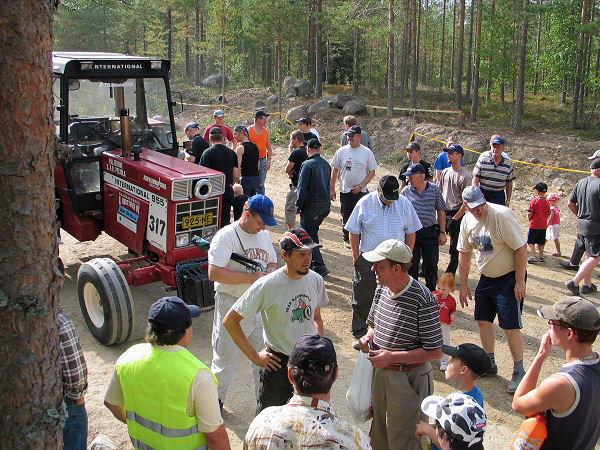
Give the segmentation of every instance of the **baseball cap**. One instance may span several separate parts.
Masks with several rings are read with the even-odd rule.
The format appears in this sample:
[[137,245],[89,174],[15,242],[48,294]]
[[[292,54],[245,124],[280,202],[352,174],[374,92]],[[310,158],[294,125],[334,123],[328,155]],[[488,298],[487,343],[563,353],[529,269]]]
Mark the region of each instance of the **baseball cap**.
[[555,320],[560,320],[575,328],[586,330],[596,330],[600,329],[600,314],[595,306],[589,301],[583,298],[574,296],[571,296],[562,298],[552,306],[548,305],[542,307],[537,310],[537,314],[544,319]]
[[213,114],[214,117],[222,117],[224,116],[224,112],[221,110],[215,110]]
[[280,248],[283,250],[294,250],[307,251],[311,250],[316,247],[322,248],[322,245],[315,243],[305,230],[301,228],[292,228],[285,232],[280,240]]
[[504,145],[505,143],[504,139],[499,136],[492,139],[491,144],[494,145]]
[[305,124],[310,125],[310,120],[307,118],[301,118],[295,121],[297,123],[301,123]]
[[387,259],[401,263],[407,263],[412,261],[412,253],[409,247],[403,241],[392,239],[382,241],[374,250],[361,254],[368,262],[378,262]]
[[596,169],[600,168],[600,158],[597,158],[593,160],[590,166],[591,169]]
[[263,110],[259,110],[255,112],[255,119],[258,118],[263,117],[267,117],[270,115]]
[[486,428],[487,419],[483,409],[472,397],[466,394],[455,392],[444,398],[436,395],[431,395],[425,398],[421,404],[421,410],[428,416],[438,421],[443,429],[457,439],[469,444],[469,446],[481,442]]
[[533,188],[533,189],[543,193],[547,192],[548,187],[546,186],[548,185],[542,182],[538,182]]
[[468,186],[463,190],[462,194],[462,198],[467,204],[468,208],[475,208],[486,203],[486,201],[479,187],[477,186]]
[[597,150],[592,156],[588,157],[589,160],[594,160],[592,159],[600,158],[600,150]]
[[402,174],[403,176],[408,177],[409,177],[416,174],[425,174],[425,168],[420,163],[416,163],[411,165],[407,171]]
[[381,191],[383,198],[387,201],[394,201],[398,200],[399,196],[399,183],[396,177],[392,175],[386,175],[381,177],[379,181],[379,187]]
[[198,306],[186,304],[182,299],[176,296],[168,296],[161,298],[151,305],[148,315],[148,320],[158,323],[166,329],[171,330],[182,329],[192,317],[197,317],[201,314],[201,310]]
[[419,150],[419,152],[421,148],[419,143],[415,141],[411,141],[405,148],[405,150]]
[[319,334],[305,334],[300,337],[293,348],[289,358],[290,364],[301,369],[317,372],[323,375],[334,370],[337,364],[337,358],[333,343],[330,339]]
[[256,194],[248,199],[248,206],[250,210],[258,214],[261,218],[265,225],[269,226],[273,226],[278,225],[273,215],[274,207],[272,201],[266,196],[262,194]]
[[311,148],[315,149],[317,148],[321,148],[321,144],[319,140],[315,138],[311,138],[307,143],[307,148]]
[[480,376],[484,375],[491,367],[491,362],[489,357],[481,347],[471,343],[465,343],[454,347],[446,345],[442,345],[442,352],[447,355],[459,358],[466,366],[476,374]]
[[192,128],[198,128],[199,130],[199,124],[196,122],[190,122],[185,126],[184,131],[187,131]]
[[444,148],[443,150],[448,153],[452,153],[453,152],[458,153],[464,156],[464,149],[459,144],[455,144],[453,143]]
[[238,125],[234,128],[234,132],[242,132],[246,134],[247,136],[249,133],[247,127],[246,127],[243,125]]
[[348,129],[345,133],[347,135],[360,135],[362,132],[361,128],[358,126],[354,125],[349,128]]

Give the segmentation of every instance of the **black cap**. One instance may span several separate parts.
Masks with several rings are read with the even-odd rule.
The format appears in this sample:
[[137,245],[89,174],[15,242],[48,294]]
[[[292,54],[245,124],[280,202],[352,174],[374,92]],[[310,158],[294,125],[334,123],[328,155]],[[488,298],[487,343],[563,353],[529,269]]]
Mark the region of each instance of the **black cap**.
[[293,228],[284,233],[280,241],[280,248],[283,250],[295,250],[306,251],[311,250],[316,247],[322,247],[322,245],[315,243],[305,230],[301,228]]
[[379,187],[381,191],[381,194],[386,201],[394,201],[398,200],[399,196],[399,184],[398,180],[395,176],[391,175],[386,175],[379,179]]
[[360,127],[355,125],[347,129],[348,130],[344,133],[347,135],[361,135],[362,131]]
[[323,375],[327,374],[334,370],[337,364],[337,359],[335,350],[332,342],[330,339],[319,334],[305,334],[300,337],[294,346],[289,358],[290,364],[301,369],[317,372]]
[[314,149],[321,148],[321,144],[319,140],[315,138],[311,138],[307,143],[307,148],[311,148]]
[[416,150],[420,151],[421,148],[419,143],[415,141],[411,141],[405,148],[405,150]]
[[246,134],[247,136],[249,133],[247,127],[243,125],[238,125],[234,128],[234,132],[241,132]]
[[597,159],[594,159],[590,166],[591,169],[596,169],[600,168],[600,158],[595,158]]
[[481,376],[487,372],[491,367],[491,362],[489,357],[482,348],[474,344],[466,343],[454,347],[446,345],[442,345],[441,349],[444,354],[458,358],[472,371],[479,376]]
[[267,117],[270,115],[263,110],[259,110],[255,112],[255,119],[258,118],[263,117]]
[[166,296],[156,301],[151,307],[148,314],[148,320],[158,323],[167,330],[177,330],[183,328],[192,317],[197,317],[201,314],[201,310],[198,306],[186,304],[181,298],[174,296]]
[[532,188],[538,191],[543,193],[547,192],[548,189],[547,184],[543,183],[544,182],[539,182]]
[[308,125],[310,125],[310,121],[309,119],[304,117],[305,118],[301,118],[295,121],[297,123],[302,123]]

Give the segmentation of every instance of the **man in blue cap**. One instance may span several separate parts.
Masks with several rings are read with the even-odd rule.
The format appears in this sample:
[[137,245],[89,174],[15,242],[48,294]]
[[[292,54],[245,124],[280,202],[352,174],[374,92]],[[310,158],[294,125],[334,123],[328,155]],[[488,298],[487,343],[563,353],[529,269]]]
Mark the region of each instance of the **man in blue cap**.
[[[227,391],[233,375],[236,363],[241,353],[222,323],[224,317],[236,301],[256,280],[277,269],[277,257],[269,233],[265,230],[265,226],[273,226],[277,224],[273,216],[273,204],[269,198],[259,193],[249,198],[239,220],[219,230],[212,240],[208,254],[208,272],[210,280],[214,281],[215,291],[215,305],[212,338],[213,355],[211,369],[219,381],[218,391],[220,404],[224,404]],[[259,314],[244,318],[241,325],[250,342],[258,346],[263,346],[263,325]],[[253,260],[261,265],[262,271],[254,272],[231,259],[232,253],[237,253]],[[259,375],[257,366],[251,365],[251,373],[257,387]]]
[[193,305],[188,305],[177,296],[162,297],[152,305],[148,314],[148,324],[145,337],[146,343],[132,346],[117,359],[114,372],[103,402],[118,420],[127,424],[130,438],[134,448],[193,448],[230,449],[229,441],[219,409],[217,398],[216,379],[207,366],[186,349],[193,340],[192,318],[200,315],[200,307]]

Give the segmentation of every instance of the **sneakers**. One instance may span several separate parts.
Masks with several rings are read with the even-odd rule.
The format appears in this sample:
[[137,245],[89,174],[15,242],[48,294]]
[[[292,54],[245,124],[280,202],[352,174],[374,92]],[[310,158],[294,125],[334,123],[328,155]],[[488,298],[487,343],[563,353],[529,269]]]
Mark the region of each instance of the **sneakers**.
[[579,287],[574,284],[573,280],[571,280],[566,283],[565,282],[565,286],[574,296],[578,296],[580,295],[580,291]]
[[447,360],[443,360],[443,358],[440,362],[440,371],[446,371],[448,362]]
[[349,249],[351,248],[351,246],[349,242],[349,241],[344,240],[344,246]]
[[513,394],[516,390],[520,382],[524,376],[525,375],[525,371],[518,372],[514,371],[513,371],[511,380],[509,383],[507,390],[508,393]]
[[591,283],[591,286],[582,285],[580,289],[580,293],[583,294],[590,294],[597,291],[597,287],[595,284]]
[[560,266],[567,270],[578,271],[579,269],[579,265],[574,265],[569,262],[571,261],[559,261]]
[[352,347],[356,350],[360,351],[361,349],[360,344],[358,340],[356,340],[352,342]]
[[491,366],[482,376],[496,376],[498,372],[498,369],[496,364],[494,362]]
[[541,261],[540,260],[537,256],[530,256],[527,261],[529,264],[533,264]]

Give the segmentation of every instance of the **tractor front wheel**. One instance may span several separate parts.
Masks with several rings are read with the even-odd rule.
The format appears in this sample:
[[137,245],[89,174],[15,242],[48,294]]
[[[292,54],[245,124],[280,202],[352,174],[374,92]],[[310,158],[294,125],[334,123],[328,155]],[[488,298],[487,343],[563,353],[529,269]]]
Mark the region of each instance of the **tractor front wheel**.
[[108,258],[96,258],[82,265],[78,272],[77,281],[79,302],[86,324],[95,338],[105,345],[119,344],[126,341],[132,333],[134,316],[134,307],[130,290],[124,275],[118,265],[112,260]]

